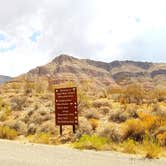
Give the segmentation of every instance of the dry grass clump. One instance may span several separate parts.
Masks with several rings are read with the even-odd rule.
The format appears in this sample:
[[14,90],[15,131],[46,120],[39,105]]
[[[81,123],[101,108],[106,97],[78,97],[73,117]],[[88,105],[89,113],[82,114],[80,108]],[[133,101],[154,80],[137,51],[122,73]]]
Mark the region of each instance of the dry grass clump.
[[123,127],[123,134],[125,138],[126,139],[130,138],[136,141],[140,141],[143,140],[143,137],[145,133],[145,130],[143,125],[140,119],[130,119],[126,121],[123,125],[124,129]]
[[0,138],[5,139],[11,139],[12,140],[16,138],[17,137],[17,133],[16,130],[12,129],[7,126],[0,126]]
[[93,109],[86,110],[85,115],[86,118],[89,119],[93,119],[91,118],[95,119],[99,119],[100,118],[99,113],[96,109],[92,108]]
[[93,107],[98,108],[102,107],[106,107],[106,106],[111,108],[111,104],[110,100],[109,100],[106,98],[100,98],[102,99],[98,99],[96,100],[92,103]]

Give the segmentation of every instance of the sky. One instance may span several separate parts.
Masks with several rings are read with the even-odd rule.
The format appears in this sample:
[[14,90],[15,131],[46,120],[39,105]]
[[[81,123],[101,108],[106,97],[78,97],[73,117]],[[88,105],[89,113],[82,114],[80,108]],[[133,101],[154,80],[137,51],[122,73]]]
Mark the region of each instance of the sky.
[[61,54],[67,54],[79,58],[86,58],[108,62],[116,60],[131,60],[138,61],[161,62],[166,62],[166,7],[166,0],[91,0],[4,0],[0,0],[0,75],[16,76],[20,74],[24,73],[37,66],[43,65],[49,62],[57,56]]

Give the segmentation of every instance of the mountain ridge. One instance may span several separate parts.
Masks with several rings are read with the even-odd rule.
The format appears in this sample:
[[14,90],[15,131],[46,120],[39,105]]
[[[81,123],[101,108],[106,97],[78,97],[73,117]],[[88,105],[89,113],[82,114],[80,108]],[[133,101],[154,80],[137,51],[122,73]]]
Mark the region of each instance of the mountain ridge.
[[[154,63],[150,62],[128,61],[130,60],[120,61],[104,62],[87,59],[83,59],[75,58],[75,57],[64,54],[61,55],[56,57],[49,63],[43,66],[39,66],[36,68],[31,70],[26,74],[29,76],[34,77],[41,76],[47,76],[54,77],[54,79],[63,78],[67,78],[69,74],[70,76],[76,79],[84,79],[84,78],[88,79],[95,78],[101,81],[110,80],[117,83],[122,82],[127,79],[128,80],[132,81],[141,79],[142,80],[147,80],[151,79],[151,81],[155,81],[153,80],[158,76],[165,80],[166,76],[166,63]],[[154,80],[158,82],[159,79]]]

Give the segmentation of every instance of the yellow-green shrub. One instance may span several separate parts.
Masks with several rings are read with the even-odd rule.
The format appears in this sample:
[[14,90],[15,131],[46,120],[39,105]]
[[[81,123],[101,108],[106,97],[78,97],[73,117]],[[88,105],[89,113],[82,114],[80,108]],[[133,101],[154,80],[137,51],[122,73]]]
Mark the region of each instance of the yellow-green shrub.
[[136,154],[138,149],[138,143],[132,139],[127,139],[127,140],[120,144],[120,145],[122,148],[122,152],[133,154]]
[[50,136],[50,134],[48,133],[38,133],[34,135],[29,135],[28,138],[29,141],[33,143],[34,143],[49,144],[50,140],[49,142]]
[[17,136],[17,134],[16,130],[12,129],[7,126],[0,126],[0,138],[5,139],[15,139]]
[[80,140],[75,143],[74,142],[74,147],[80,149],[90,149],[101,150],[108,144],[108,140],[105,138],[94,135],[91,136],[87,135],[83,135],[80,139]]

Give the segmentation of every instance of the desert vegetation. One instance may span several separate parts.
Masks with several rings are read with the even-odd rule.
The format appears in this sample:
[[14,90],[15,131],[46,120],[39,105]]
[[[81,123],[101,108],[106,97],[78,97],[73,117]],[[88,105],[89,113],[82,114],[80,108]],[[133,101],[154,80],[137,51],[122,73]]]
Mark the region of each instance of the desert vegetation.
[[[134,83],[124,86],[113,87],[108,85],[106,86],[102,86],[94,81],[74,82],[66,82],[59,84],[51,84],[49,79],[42,77],[32,81],[22,78],[17,82],[4,84],[0,89],[1,98],[0,99],[0,138],[15,139],[20,139],[22,137],[30,142],[50,144],[73,143],[74,147],[81,149],[110,150],[115,150],[127,153],[142,154],[149,158],[156,158],[166,155],[166,89],[162,87],[154,87],[150,89],[146,89],[143,85]],[[54,89],[58,87],[70,87],[77,86],[78,90],[79,124],[74,135],[72,132],[71,126],[65,126],[62,138],[59,135],[59,128],[55,125],[54,102]]]

